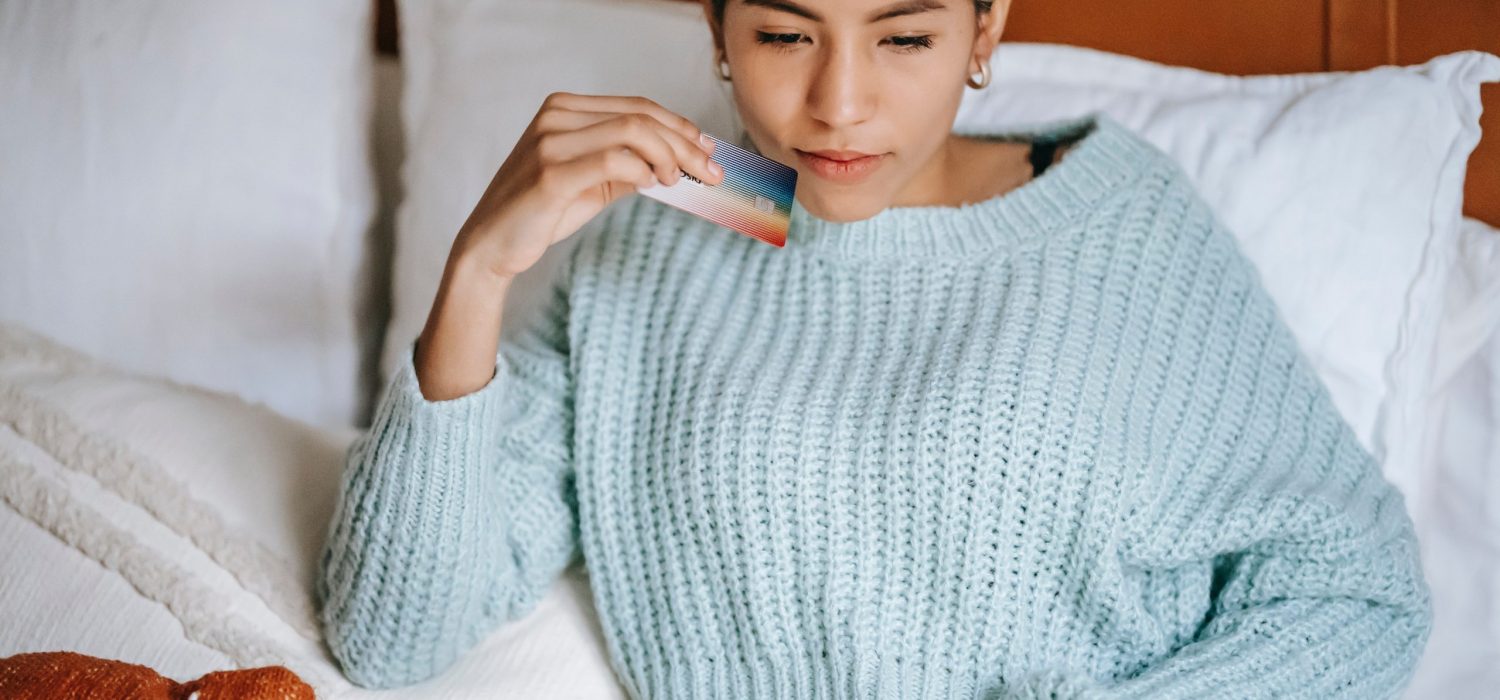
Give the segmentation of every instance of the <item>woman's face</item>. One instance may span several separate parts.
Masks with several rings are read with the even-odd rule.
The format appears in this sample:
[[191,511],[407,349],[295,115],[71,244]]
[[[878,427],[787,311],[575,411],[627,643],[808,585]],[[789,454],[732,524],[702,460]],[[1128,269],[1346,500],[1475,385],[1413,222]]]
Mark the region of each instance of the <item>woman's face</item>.
[[975,59],[987,61],[1003,26],[1009,0],[997,0],[988,13],[977,14],[972,0],[727,0],[720,31],[734,96],[748,136],[762,154],[798,170],[797,198],[809,212],[832,221],[864,220],[890,205],[930,201],[948,184],[943,177],[954,154],[949,137],[967,78],[980,67]]

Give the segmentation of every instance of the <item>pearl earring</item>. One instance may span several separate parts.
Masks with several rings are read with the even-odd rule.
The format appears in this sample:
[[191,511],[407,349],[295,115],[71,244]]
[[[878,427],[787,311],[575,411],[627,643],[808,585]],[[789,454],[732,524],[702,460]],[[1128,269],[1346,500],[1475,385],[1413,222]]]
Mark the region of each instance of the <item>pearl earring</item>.
[[970,87],[976,89],[981,89],[985,87],[990,83],[991,77],[990,66],[987,61],[980,61],[980,78],[977,82],[971,72],[966,84]]
[[722,52],[716,52],[716,56],[715,71],[718,78],[723,81],[731,81],[728,64]]

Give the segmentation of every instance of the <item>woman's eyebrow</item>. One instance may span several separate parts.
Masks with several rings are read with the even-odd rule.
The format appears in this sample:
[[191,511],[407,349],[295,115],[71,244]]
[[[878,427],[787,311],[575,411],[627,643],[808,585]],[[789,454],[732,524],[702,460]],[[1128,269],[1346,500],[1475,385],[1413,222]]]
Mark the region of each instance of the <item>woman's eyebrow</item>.
[[[874,11],[867,20],[869,24],[892,18],[932,11],[946,10],[947,6],[939,0],[903,0]],[[822,22],[823,18],[814,12],[788,0],[742,0],[743,4],[750,6],[757,6],[789,13],[817,22]]]

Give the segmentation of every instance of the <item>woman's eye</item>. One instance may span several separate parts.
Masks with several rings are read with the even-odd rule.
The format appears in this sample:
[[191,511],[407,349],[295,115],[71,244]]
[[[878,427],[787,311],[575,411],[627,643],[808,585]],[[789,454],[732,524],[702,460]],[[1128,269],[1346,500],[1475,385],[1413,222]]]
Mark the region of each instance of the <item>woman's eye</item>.
[[799,42],[803,35],[795,33],[778,33],[764,32],[756,31],[756,41],[761,44],[773,44],[777,50],[790,50],[792,45]]
[[931,35],[919,35],[917,36],[897,36],[889,38],[893,44],[899,47],[903,53],[914,53],[922,50],[931,48],[933,42]]
[[[761,44],[771,44],[781,51],[791,50],[792,46],[802,41],[806,37],[798,33],[777,33],[756,31],[756,41]],[[898,36],[890,37],[889,41],[903,53],[912,53],[931,48],[933,43],[931,35],[917,35],[915,36]]]

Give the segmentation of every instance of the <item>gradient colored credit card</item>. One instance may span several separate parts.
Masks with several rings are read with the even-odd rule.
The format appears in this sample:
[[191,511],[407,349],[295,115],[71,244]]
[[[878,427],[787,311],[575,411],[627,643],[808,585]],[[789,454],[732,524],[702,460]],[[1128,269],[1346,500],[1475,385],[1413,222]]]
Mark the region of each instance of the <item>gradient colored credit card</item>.
[[711,158],[723,167],[725,174],[719,185],[709,185],[682,170],[676,184],[669,186],[659,184],[637,191],[641,194],[778,247],[785,247],[797,177],[797,170],[709,135],[716,143]]

